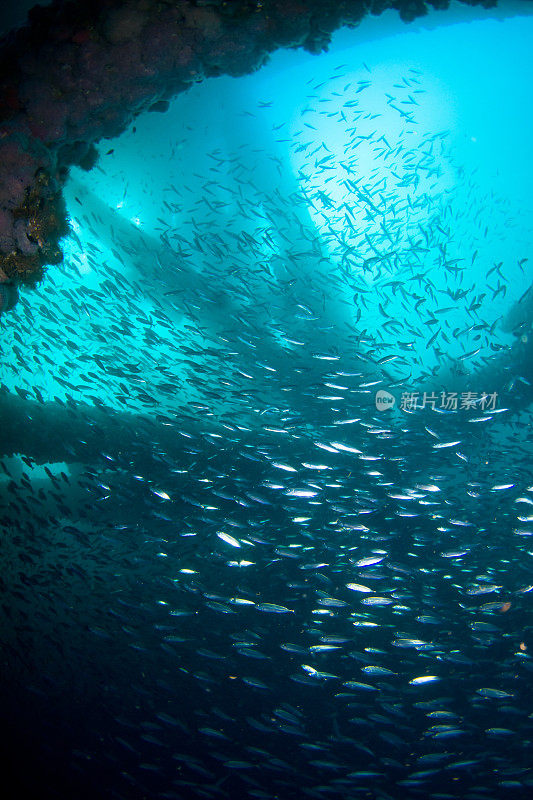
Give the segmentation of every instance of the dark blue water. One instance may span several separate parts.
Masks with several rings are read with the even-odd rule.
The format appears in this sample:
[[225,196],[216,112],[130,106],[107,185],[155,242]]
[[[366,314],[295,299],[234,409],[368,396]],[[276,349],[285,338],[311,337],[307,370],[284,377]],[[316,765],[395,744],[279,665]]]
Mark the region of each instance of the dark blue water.
[[467,800],[531,796],[532,581],[531,345],[531,17],[464,21],[441,26],[363,25],[358,32],[338,32],[328,55],[278,54],[255,76],[208,81],[176,99],[167,113],[141,116],[120,140],[101,143],[99,165],[89,174],[74,170],[66,190],[72,231],[65,258],[2,324],[3,388],[19,397],[17,423],[5,429],[1,503],[2,673],[6,768],[30,796],[64,798],[467,798]]

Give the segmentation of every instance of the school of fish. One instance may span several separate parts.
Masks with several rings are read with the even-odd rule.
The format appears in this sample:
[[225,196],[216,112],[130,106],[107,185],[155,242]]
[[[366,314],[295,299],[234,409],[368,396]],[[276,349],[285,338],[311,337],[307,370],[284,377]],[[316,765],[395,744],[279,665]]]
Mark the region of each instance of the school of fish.
[[[412,68],[379,93],[380,111],[364,97],[376,89],[371,66],[354,80],[346,63],[337,65],[328,80],[310,82],[298,124],[280,121],[259,134],[276,103],[268,97],[241,115],[243,144],[229,138],[187,165],[186,126],[169,155],[169,168],[180,157],[187,180],[171,179],[158,196],[145,196],[159,216],[145,224],[122,182],[116,203],[100,200],[82,174],[72,177],[69,205],[72,233],[68,257],[2,326],[3,389],[41,404],[54,401],[81,431],[92,405],[147,420],[130,449],[108,453],[104,425],[100,458],[85,462],[83,436],[68,439],[69,463],[37,463],[25,452],[1,459],[1,636],[7,721],[34,734],[36,762],[58,780],[55,796],[114,798],[304,798],[474,800],[532,796],[532,719],[533,477],[529,410],[509,413],[503,396],[494,411],[425,408],[411,413],[376,410],[375,391],[410,392],[433,381],[452,363],[475,373],[511,345],[498,325],[515,274],[529,286],[527,252],[493,259],[493,238],[505,244],[515,223],[503,200],[480,193],[474,177],[453,163],[446,132],[424,131],[417,117],[424,103],[424,75]],[[111,185],[119,143],[102,158],[98,179]],[[149,435],[152,426],[176,438],[172,454]],[[396,124],[383,133],[380,114],[393,114]],[[472,273],[483,259],[486,283]]]

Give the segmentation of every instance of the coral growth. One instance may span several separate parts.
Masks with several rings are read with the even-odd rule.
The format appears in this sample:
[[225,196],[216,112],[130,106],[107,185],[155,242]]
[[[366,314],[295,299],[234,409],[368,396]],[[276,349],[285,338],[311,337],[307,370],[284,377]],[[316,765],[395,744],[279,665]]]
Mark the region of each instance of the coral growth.
[[[12,235],[11,246],[7,252],[0,253],[0,268],[9,279],[17,283],[34,284],[42,278],[44,265],[60,263],[62,256],[58,241],[69,232],[66,220],[66,212],[60,186],[44,169],[38,168],[31,183],[26,187],[22,201],[13,210],[8,223],[12,223]],[[4,210],[4,219],[0,218],[0,224],[6,222]]]

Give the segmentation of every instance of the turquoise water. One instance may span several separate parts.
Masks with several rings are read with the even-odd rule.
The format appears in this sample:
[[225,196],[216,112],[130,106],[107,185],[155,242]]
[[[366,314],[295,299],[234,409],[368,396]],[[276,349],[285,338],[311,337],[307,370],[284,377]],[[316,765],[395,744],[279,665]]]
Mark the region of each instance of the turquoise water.
[[[97,289],[115,269],[130,281],[142,281],[142,297],[135,296],[135,307],[148,314],[157,302],[173,323],[172,337],[179,329],[182,341],[202,346],[202,337],[182,328],[192,315],[165,293],[179,282],[179,271],[160,269],[157,257],[138,252],[113,254],[112,216],[100,224],[91,218],[91,199],[83,197],[83,212],[74,199],[77,192],[89,190],[123,222],[122,240],[128,236],[127,223],[161,243],[160,233],[170,234],[176,244],[193,250],[184,261],[189,269],[228,290],[260,292],[263,303],[272,303],[272,289],[264,279],[279,281],[299,273],[302,283],[277,321],[268,310],[261,323],[286,327],[291,317],[293,300],[306,301],[312,281],[322,282],[344,324],[357,333],[362,329],[380,346],[380,355],[395,354],[396,341],[383,335],[379,300],[385,297],[388,315],[404,326],[413,313],[421,287],[411,276],[426,271],[434,298],[425,293],[425,312],[451,308],[445,319],[451,331],[464,322],[466,301],[486,293],[478,313],[489,327],[522,295],[527,274],[517,263],[529,254],[531,165],[528,153],[530,125],[528,18],[477,21],[473,38],[470,23],[443,26],[420,34],[403,27],[395,35],[359,43],[361,32],[337,32],[331,52],[319,59],[296,52],[276,54],[267,69],[238,81],[224,77],[198,86],[176,99],[166,115],[145,115],[117,142],[101,144],[100,166],[88,175],[74,171],[68,193],[72,224],[82,243],[97,247],[91,264],[91,250],[72,240],[64,270],[49,271],[66,313],[71,313],[79,333],[93,352],[101,345],[93,340],[94,312],[80,314],[86,288]],[[256,244],[248,256],[228,243],[228,259],[241,257],[232,276],[215,250],[217,235],[256,235],[279,223],[291,195],[299,195],[299,209],[328,261],[304,265],[276,265],[272,244]],[[473,336],[437,341],[437,348],[427,352],[425,330],[416,324],[410,352],[404,352],[401,368],[389,367],[395,379],[411,374],[415,381],[435,366],[474,348]],[[126,341],[111,332],[122,308],[111,306],[97,328],[110,327],[108,348],[123,347]],[[150,357],[138,343],[145,321],[141,321],[130,340],[148,379]],[[38,384],[61,398],[67,393],[44,366]],[[513,341],[498,331],[485,336],[478,364],[492,341],[506,346]],[[455,278],[440,267],[444,246],[448,261],[460,259],[461,273]],[[486,277],[493,265],[503,262],[505,289],[494,295],[499,277]],[[41,297],[51,295],[48,283],[27,298],[28,308],[37,310]],[[407,279],[406,298],[386,286],[387,281]],[[17,373],[18,384],[31,391],[35,373]],[[366,201],[343,181],[355,178],[365,187]],[[276,189],[281,193],[280,207],[269,210],[265,204]],[[254,300],[238,301],[242,313],[255,315]],[[205,237],[207,253],[195,253],[194,235]],[[412,244],[420,239],[427,252],[416,254],[414,270]],[[135,407],[135,386],[128,386],[128,397],[120,402]],[[79,385],[79,366],[68,364],[73,385]],[[361,233],[363,225],[368,236],[379,239],[377,254]],[[95,366],[94,392],[107,376]],[[445,291],[468,290],[459,304]],[[106,392],[105,402],[116,405],[117,389]],[[376,214],[370,203],[381,192],[383,200]],[[264,275],[250,273],[250,261],[264,269]],[[334,347],[338,331],[332,331],[327,347]],[[382,230],[392,224],[393,244]],[[251,218],[242,207],[257,204]],[[186,397],[200,398],[189,386]],[[354,326],[359,308],[364,317]],[[454,58],[448,56],[452,35]]]
[[[531,17],[494,18],[462,10],[440,26],[437,13],[409,28],[388,17],[334,35],[329,52],[318,57],[296,51],[276,53],[261,71],[245,78],[208,80],[175,99],[166,113],[139,116],[119,140],[99,143],[100,159],[92,173],[74,169],[65,190],[72,234],[65,242],[65,261],[3,321],[3,385],[22,399],[20,435],[2,461],[4,683],[15,751],[30,747],[38,774],[58,797],[284,797],[466,798],[527,797],[531,791],[531,512],[531,301],[532,185]],[[390,409],[377,404],[377,391],[395,400]],[[425,408],[408,407],[414,391],[419,397]]]

